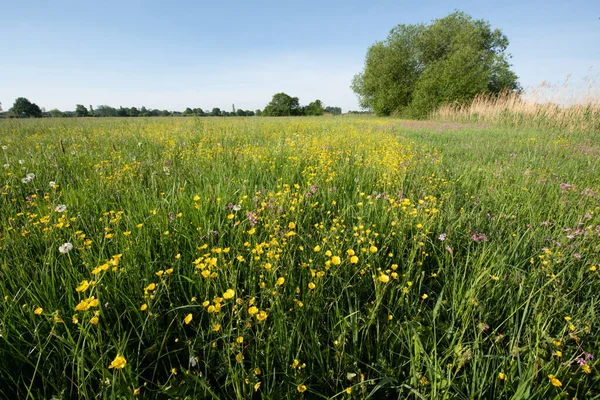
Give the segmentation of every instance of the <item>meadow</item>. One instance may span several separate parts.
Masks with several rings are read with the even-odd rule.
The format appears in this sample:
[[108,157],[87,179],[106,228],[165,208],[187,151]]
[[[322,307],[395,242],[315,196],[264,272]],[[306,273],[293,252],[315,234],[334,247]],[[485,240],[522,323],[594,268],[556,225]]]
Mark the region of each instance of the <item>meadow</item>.
[[174,118],[5,120],[0,122],[0,399],[134,398],[227,399],[335,398],[340,399],[521,399],[600,398],[600,331],[597,320],[600,307],[600,133],[592,131],[437,122],[418,122],[364,117],[258,118]]

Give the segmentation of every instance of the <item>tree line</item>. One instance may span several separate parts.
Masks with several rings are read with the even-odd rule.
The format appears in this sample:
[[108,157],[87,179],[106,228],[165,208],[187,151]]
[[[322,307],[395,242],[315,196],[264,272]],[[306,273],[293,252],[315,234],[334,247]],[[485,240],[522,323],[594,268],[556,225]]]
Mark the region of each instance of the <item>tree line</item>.
[[199,108],[186,108],[183,112],[163,110],[132,107],[121,107],[117,108],[106,105],[100,105],[95,108],[91,105],[87,107],[81,104],[77,104],[74,111],[63,111],[56,109],[48,111],[22,97],[16,99],[12,107],[8,112],[2,113],[0,107],[0,117],[32,118],[51,117],[55,118],[76,117],[153,117],[180,116],[215,117],[220,116],[224,117],[237,116],[317,116],[326,114],[339,115],[343,112],[340,107],[323,107],[322,101],[316,100],[301,108],[297,97],[292,97],[284,93],[278,93],[273,96],[273,100],[262,110],[250,110],[236,109],[234,104],[231,111],[214,108],[210,111]]

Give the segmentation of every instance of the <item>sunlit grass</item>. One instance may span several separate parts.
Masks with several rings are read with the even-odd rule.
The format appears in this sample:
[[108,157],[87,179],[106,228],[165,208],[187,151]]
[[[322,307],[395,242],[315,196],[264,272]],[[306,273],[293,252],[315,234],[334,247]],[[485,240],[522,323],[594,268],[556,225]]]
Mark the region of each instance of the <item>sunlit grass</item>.
[[600,283],[600,138],[593,134],[408,123],[390,119],[299,118],[165,119],[0,121],[1,172],[0,207],[0,394],[6,398],[172,398],[419,398],[592,398],[600,396],[597,360],[600,343],[597,321]]

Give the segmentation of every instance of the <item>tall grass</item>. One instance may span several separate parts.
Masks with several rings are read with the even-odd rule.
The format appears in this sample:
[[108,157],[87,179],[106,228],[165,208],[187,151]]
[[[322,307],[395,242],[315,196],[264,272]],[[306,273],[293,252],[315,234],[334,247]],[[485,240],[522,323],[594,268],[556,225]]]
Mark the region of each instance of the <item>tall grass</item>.
[[514,127],[525,127],[560,130],[570,132],[578,131],[583,132],[600,132],[600,89],[590,80],[587,88],[569,93],[569,85],[555,86],[546,83],[535,89],[527,91],[523,94],[512,92],[503,92],[498,95],[478,95],[470,103],[462,104],[446,104],[433,112],[431,118],[436,120],[491,123]]
[[588,134],[519,129],[466,127],[411,125],[389,119],[179,119],[6,121],[0,123],[1,168],[0,223],[0,398],[73,398],[358,398],[468,399],[472,398],[600,398],[598,311],[600,303],[600,141]]

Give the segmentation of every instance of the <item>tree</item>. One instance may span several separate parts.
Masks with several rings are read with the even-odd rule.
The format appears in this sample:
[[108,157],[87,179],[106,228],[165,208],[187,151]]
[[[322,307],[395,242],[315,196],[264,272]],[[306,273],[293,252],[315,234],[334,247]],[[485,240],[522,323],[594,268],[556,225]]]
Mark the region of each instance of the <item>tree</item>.
[[342,114],[342,110],[341,107],[337,107],[327,106],[326,108],[325,106],[325,111],[334,115],[340,115]]
[[322,103],[320,100],[315,100],[303,108],[303,114],[309,116],[320,116],[324,114],[324,111]]
[[480,93],[498,93],[503,90],[520,90],[517,77],[510,69],[509,54],[505,53],[509,42],[499,29],[492,30],[489,23],[483,20],[475,20],[464,12],[457,11],[445,17],[434,21],[429,25],[400,25],[391,30],[386,40],[375,44],[367,50],[364,70],[353,78],[352,88],[358,96],[361,106],[372,110],[379,115],[402,114],[418,117],[423,117],[443,103],[468,101]]
[[65,116],[63,112],[57,109],[53,109],[49,111],[50,116],[53,118],[60,118]]
[[11,109],[15,116],[20,116],[33,117],[38,118],[42,117],[42,111],[38,105],[34,103],[32,103],[26,98],[21,97],[16,99]]
[[88,116],[88,112],[87,108],[83,105],[79,104],[76,105],[75,113],[77,117],[86,117]]
[[212,116],[221,116],[222,112],[221,112],[220,108],[213,108],[209,115]]
[[296,97],[292,97],[282,92],[274,95],[270,103],[267,105],[262,113],[263,116],[282,116],[299,115],[301,111],[299,103],[299,99]]

